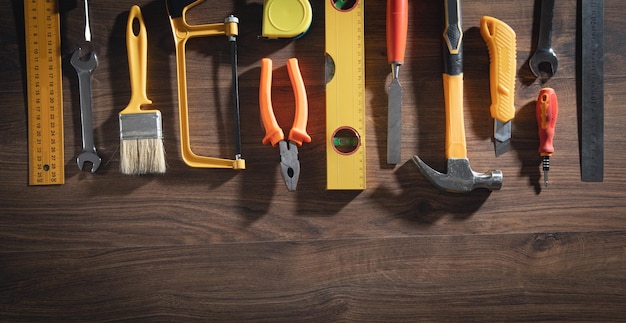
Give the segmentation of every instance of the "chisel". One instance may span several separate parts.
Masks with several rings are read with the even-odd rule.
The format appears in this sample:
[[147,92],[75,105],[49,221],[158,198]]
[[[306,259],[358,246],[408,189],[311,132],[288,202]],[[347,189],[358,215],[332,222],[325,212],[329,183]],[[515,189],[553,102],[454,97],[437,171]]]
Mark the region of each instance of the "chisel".
[[388,122],[387,145],[387,164],[396,164],[400,163],[401,156],[402,100],[402,88],[398,78],[400,67],[404,61],[408,24],[408,0],[387,0],[386,27],[386,40],[388,61],[391,66],[392,76],[392,80],[389,88],[388,99]]

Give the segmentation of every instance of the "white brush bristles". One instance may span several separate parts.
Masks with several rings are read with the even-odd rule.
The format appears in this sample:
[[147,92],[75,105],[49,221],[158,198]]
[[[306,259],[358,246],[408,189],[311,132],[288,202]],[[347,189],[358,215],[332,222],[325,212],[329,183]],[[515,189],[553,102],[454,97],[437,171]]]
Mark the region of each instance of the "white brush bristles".
[[151,139],[132,139],[120,140],[120,169],[121,173],[129,175],[158,174],[162,174],[166,172],[166,166],[164,145],[162,139],[156,138]]

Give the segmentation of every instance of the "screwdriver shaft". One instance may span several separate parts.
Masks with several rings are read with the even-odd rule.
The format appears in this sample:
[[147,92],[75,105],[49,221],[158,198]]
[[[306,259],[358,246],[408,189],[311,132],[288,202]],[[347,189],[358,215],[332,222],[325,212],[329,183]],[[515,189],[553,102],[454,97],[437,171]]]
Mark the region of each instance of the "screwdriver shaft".
[[87,42],[91,42],[92,34],[91,36],[90,22],[89,17],[88,0],[84,0],[84,4],[85,24],[85,33],[84,31],[85,41]]

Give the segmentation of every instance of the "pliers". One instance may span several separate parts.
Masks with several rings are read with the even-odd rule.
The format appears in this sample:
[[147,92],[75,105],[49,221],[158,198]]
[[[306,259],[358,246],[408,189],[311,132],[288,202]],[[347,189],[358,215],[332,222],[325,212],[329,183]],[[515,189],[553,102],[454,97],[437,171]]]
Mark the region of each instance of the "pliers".
[[259,91],[259,98],[260,112],[262,123],[266,133],[262,141],[263,144],[271,143],[273,147],[279,146],[281,160],[280,164],[282,176],[289,191],[295,191],[297,186],[300,173],[300,163],[298,159],[298,146],[302,146],[302,142],[311,142],[311,137],[306,133],[306,128],[308,117],[308,103],[304,83],[299,68],[297,58],[292,58],[287,61],[287,67],[295,98],[295,115],[293,124],[289,134],[288,140],[286,140],[283,131],[279,126],[274,115],[271,99],[272,67],[272,60],[268,58],[263,58],[261,62],[261,71]]

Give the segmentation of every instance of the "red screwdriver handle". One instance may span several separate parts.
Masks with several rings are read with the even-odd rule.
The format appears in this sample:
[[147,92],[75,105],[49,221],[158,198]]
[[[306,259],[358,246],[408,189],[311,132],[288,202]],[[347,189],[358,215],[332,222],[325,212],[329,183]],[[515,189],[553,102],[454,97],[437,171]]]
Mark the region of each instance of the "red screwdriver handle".
[[558,102],[556,92],[551,88],[544,88],[540,90],[536,105],[536,114],[540,144],[538,150],[541,156],[550,156],[554,153],[553,140],[555,132],[555,128],[558,112]]
[[386,38],[388,61],[390,64],[395,62],[396,63],[402,64],[404,60],[405,54],[407,36],[408,22],[408,0],[387,0],[386,17]]

